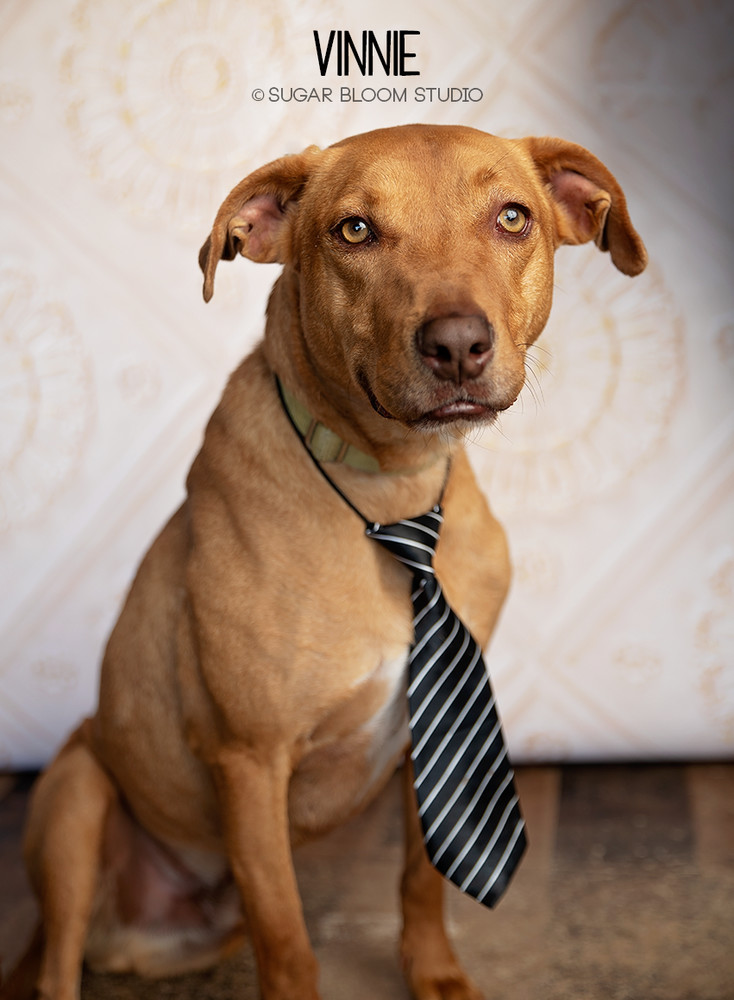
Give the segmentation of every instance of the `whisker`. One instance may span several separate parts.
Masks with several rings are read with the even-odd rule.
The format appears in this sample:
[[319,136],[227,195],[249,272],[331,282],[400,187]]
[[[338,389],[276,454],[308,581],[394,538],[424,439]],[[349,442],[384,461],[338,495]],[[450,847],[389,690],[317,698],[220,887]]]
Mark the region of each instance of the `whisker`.
[[494,450],[488,442],[489,435],[488,431],[495,432],[511,445],[513,443],[502,428],[502,415],[498,415],[489,427],[481,428],[477,428],[476,433],[476,437],[470,442],[474,448],[490,453]]

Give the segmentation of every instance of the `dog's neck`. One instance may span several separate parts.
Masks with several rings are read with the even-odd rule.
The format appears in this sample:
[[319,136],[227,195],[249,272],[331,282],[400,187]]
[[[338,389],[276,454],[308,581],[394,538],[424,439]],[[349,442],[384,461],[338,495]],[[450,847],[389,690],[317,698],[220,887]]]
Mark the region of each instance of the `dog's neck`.
[[318,462],[344,464],[363,472],[380,472],[380,465],[376,458],[362,451],[344,440],[324,424],[311,415],[306,406],[278,380],[278,385],[282,402],[292,422],[304,441],[305,445]]
[[305,446],[318,463],[327,463],[342,464],[362,472],[375,473],[386,472],[392,475],[402,475],[421,472],[435,464],[441,456],[432,456],[422,464],[408,468],[392,468],[388,470],[382,469],[377,459],[340,438],[335,432],[311,415],[307,408],[276,376],[281,401],[291,421],[302,439]]

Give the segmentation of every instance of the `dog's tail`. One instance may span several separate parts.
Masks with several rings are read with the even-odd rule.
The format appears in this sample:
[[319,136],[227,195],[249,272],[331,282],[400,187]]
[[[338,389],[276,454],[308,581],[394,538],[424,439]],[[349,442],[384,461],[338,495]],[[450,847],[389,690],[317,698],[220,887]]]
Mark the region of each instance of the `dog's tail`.
[[32,1000],[36,995],[36,985],[40,969],[44,944],[43,926],[39,923],[25,952],[12,971],[8,974],[7,979],[0,978],[0,1000]]

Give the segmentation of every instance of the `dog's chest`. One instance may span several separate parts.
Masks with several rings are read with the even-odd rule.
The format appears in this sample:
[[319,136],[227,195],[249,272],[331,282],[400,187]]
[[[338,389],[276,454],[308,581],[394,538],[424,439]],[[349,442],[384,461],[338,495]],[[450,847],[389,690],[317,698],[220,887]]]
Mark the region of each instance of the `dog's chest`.
[[291,823],[297,838],[324,831],[340,824],[379,792],[400,760],[409,742],[407,698],[407,647],[390,655],[381,657],[375,669],[356,683],[336,709],[332,711],[312,735],[309,747],[292,777],[290,792]]
[[368,756],[372,765],[371,782],[379,781],[396,756],[405,748],[409,735],[408,725],[407,684],[407,650],[400,655],[383,661],[375,672],[372,682],[384,686],[385,700],[363,726],[363,732],[367,738]]

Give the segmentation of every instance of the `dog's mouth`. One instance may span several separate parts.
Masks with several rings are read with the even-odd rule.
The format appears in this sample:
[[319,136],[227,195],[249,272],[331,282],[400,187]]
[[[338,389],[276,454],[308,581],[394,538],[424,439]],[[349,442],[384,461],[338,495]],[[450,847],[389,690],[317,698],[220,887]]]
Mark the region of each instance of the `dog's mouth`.
[[357,374],[357,379],[361,388],[363,389],[373,409],[381,416],[386,419],[392,420],[396,419],[379,401],[372,390],[367,377],[365,373],[360,370]]
[[457,421],[487,421],[495,418],[497,411],[484,402],[472,399],[460,398],[444,404],[424,414],[416,423],[447,423]]
[[[443,402],[438,406],[423,412],[416,416],[402,421],[414,427],[425,427],[448,424],[461,421],[466,422],[491,422],[497,415],[497,409],[486,402],[462,392],[454,398]],[[373,409],[385,419],[394,420],[399,419],[382,405],[373,391],[365,373],[360,371],[357,375],[358,381]]]

